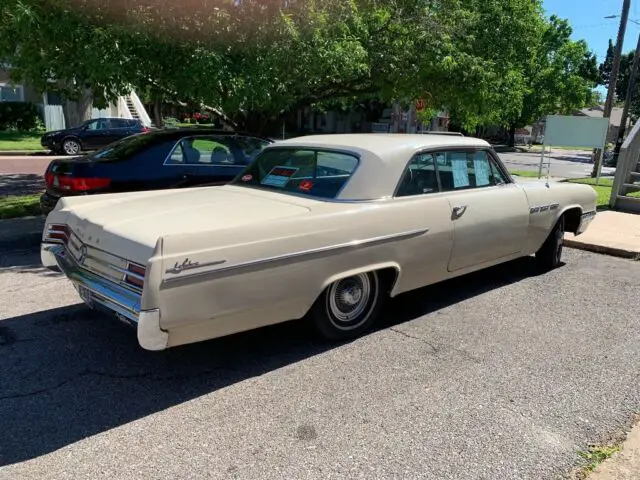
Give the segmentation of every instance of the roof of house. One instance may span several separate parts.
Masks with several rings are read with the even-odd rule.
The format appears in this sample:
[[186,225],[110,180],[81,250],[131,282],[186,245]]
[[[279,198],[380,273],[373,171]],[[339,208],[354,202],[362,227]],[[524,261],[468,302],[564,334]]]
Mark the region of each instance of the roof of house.
[[[577,115],[581,115],[596,118],[602,118],[603,116],[604,110],[603,106],[597,105],[599,106],[585,108],[581,109],[577,112],[576,111]],[[614,107],[611,112],[610,119],[610,124],[617,126],[621,126],[622,115],[623,109],[619,107]]]

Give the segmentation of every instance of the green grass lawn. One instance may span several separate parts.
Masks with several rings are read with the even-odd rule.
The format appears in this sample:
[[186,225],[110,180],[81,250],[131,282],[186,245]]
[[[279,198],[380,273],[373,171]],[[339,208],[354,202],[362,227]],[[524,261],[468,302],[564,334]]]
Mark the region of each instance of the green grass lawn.
[[[590,185],[597,192],[597,205],[598,209],[605,209],[609,208],[609,201],[611,196],[613,183],[613,178],[600,178],[599,185],[596,185],[596,178],[585,178],[566,180],[569,182]],[[638,198],[640,198],[640,191],[638,192],[631,192],[626,195],[628,196]]]
[[[531,171],[517,170],[510,170],[509,172],[511,175],[523,177],[537,178],[538,176],[538,172]],[[545,176],[543,171],[543,177]]]
[[0,132],[0,151],[40,151],[44,150],[40,143],[40,139],[43,133],[37,132]]
[[42,213],[40,207],[39,199],[41,195],[12,195],[8,196],[0,197],[0,219],[5,219],[39,215]]

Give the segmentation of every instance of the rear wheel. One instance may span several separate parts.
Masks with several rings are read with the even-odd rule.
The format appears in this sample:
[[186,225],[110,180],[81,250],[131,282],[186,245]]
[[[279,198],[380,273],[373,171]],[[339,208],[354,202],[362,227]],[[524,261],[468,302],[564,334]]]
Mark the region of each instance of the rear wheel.
[[81,146],[79,142],[74,139],[70,138],[64,140],[62,144],[62,149],[65,154],[70,155],[77,155],[81,150]]
[[536,261],[540,270],[547,271],[556,268],[560,265],[562,258],[565,219],[563,214],[559,219],[548,237],[540,248],[536,253]]
[[358,337],[372,326],[376,318],[385,296],[383,292],[377,272],[367,272],[338,280],[327,287],[317,300],[309,313],[316,328],[324,338],[331,340],[346,340]]

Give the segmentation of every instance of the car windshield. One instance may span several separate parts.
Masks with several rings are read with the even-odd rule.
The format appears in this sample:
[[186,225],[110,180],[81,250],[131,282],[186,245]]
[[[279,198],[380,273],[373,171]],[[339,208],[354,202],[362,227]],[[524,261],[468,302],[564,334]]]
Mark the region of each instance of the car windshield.
[[325,198],[335,198],[352,175],[359,161],[357,157],[351,154],[307,148],[293,148],[277,147],[267,149],[260,153],[253,162],[231,182],[231,184],[263,189],[280,191]]
[[115,161],[128,158],[139,150],[145,148],[155,142],[153,135],[147,134],[137,134],[135,135],[129,136],[108,145],[98,150],[89,156],[92,160],[103,161]]

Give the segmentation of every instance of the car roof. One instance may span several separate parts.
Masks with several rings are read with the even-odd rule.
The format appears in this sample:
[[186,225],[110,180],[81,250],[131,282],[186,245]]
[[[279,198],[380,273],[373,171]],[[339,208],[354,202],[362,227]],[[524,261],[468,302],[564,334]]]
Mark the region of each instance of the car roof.
[[160,139],[176,139],[184,137],[200,135],[213,135],[226,136],[251,137],[270,142],[274,142],[271,139],[250,133],[224,130],[220,129],[201,127],[181,127],[179,128],[171,128],[155,130],[145,134]]
[[490,143],[478,138],[446,135],[398,134],[387,134],[368,133],[364,134],[337,134],[304,136],[280,141],[265,148],[268,150],[289,147],[325,148],[355,154],[360,158],[360,162],[338,196],[337,200],[372,200],[392,196],[403,172],[411,158],[417,153],[431,149],[454,149],[459,148],[470,149],[491,149]]
[[303,136],[279,141],[273,146],[297,146],[306,145],[316,147],[330,147],[359,153],[366,152],[374,155],[386,162],[394,162],[401,161],[405,165],[410,156],[419,151],[436,148],[489,148],[490,144],[483,140],[471,137],[432,134],[428,135],[419,134],[383,133],[363,133],[361,134],[332,134]]

